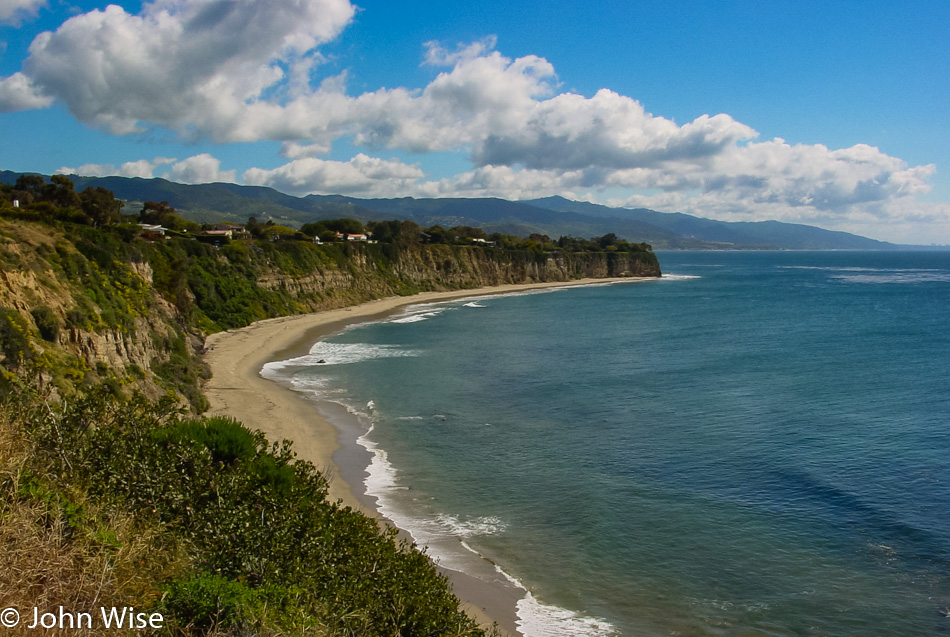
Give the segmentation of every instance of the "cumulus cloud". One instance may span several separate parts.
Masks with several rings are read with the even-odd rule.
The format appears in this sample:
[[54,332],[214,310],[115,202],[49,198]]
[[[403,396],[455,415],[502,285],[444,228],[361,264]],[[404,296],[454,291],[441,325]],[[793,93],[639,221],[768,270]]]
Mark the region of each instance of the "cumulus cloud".
[[[265,91],[287,88],[319,58],[314,48],[335,38],[352,18],[355,8],[345,0],[276,0],[272,2],[220,2],[212,0],[158,0],[144,4],[141,13],[134,16],[115,4],[70,18],[54,32],[44,32],[34,39],[23,72],[47,93],[63,101],[79,120],[117,134],[141,131],[146,123],[226,141],[258,139],[261,132],[242,128],[241,118],[255,107]],[[274,107],[280,101],[266,103]]]
[[513,200],[539,198],[556,194],[575,198],[574,191],[583,185],[584,175],[579,171],[555,171],[524,169],[517,169],[507,166],[483,166],[471,171],[438,180],[418,184],[412,194],[421,197],[499,197]]
[[408,192],[424,174],[417,166],[406,164],[396,159],[379,159],[360,153],[347,162],[333,161],[311,158],[298,159],[272,170],[251,168],[242,175],[245,184],[269,186],[282,192],[299,195],[318,193],[325,194],[350,194],[364,196],[392,196],[394,192]]
[[[35,39],[21,72],[0,80],[0,111],[42,108],[59,99],[81,122],[118,134],[131,134],[157,127],[173,130],[188,140],[209,139],[218,142],[281,141],[280,155],[290,162],[273,170],[250,168],[243,173],[244,181],[298,194],[314,192],[377,196],[494,196],[521,198],[581,192],[587,198],[610,192],[612,204],[679,210],[726,219],[777,219],[831,223],[905,219],[914,214],[930,220],[946,217],[946,208],[918,205],[916,197],[929,191],[934,166],[911,166],[866,144],[839,149],[758,139],[757,131],[725,114],[702,114],[683,124],[652,114],[637,100],[604,88],[590,97],[561,91],[554,67],[542,57],[530,55],[512,59],[495,50],[494,36],[452,48],[437,42],[426,42],[421,62],[436,75],[423,88],[396,87],[349,95],[345,72],[311,85],[310,78],[324,60],[318,49],[338,36],[352,19],[356,8],[347,0],[275,0],[266,3],[211,0],[152,0],[135,15],[116,5],[79,15]],[[472,162],[471,171],[430,181],[416,165],[360,154],[345,162],[320,159],[341,136],[369,152],[394,150],[412,153],[464,152]],[[236,170],[222,171],[217,158],[199,154],[170,166],[165,176],[181,182],[235,181]],[[116,169],[141,176],[154,174],[154,163]],[[13,0],[16,6],[38,6],[35,1]],[[79,167],[104,171],[113,167]]]
[[30,78],[20,72],[5,78],[0,78],[0,113],[37,109],[49,106],[52,102],[52,98],[43,94],[33,83]]
[[670,169],[617,171],[608,176],[604,183],[613,188],[650,189],[654,192],[609,200],[610,205],[675,210],[726,220],[761,220],[772,219],[833,225],[843,223],[868,223],[904,219],[912,211],[931,220],[945,215],[947,210],[921,205],[914,197],[930,192],[928,180],[936,169],[933,165],[910,167],[904,161],[887,155],[876,148],[862,144],[834,151],[822,145],[791,145],[780,139],[727,147],[703,165],[689,166],[678,164]]
[[221,171],[220,166],[220,160],[207,153],[202,153],[174,163],[164,177],[169,180],[181,183],[192,184],[219,182],[234,183],[236,179],[236,170],[229,170]]
[[536,104],[518,125],[490,135],[476,145],[473,160],[478,165],[518,165],[538,169],[578,169],[591,167],[617,169],[659,165],[665,162],[700,160],[714,155],[741,140],[756,137],[756,131],[723,114],[712,116],[704,115],[681,127],[669,120],[646,113],[640,102],[604,89],[588,99],[574,94],[563,94]]
[[0,0],[0,24],[11,24],[17,26],[25,18],[35,16],[39,9],[46,5],[46,0]]

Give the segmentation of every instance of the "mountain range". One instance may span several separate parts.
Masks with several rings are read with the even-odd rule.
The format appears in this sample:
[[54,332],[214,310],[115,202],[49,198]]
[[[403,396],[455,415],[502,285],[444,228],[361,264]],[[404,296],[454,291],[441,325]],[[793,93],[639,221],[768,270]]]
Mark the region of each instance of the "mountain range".
[[[363,220],[409,219],[424,226],[441,225],[447,227],[462,225],[484,228],[488,233],[497,232],[524,236],[535,233],[556,237],[568,235],[587,238],[612,233],[629,241],[650,243],[655,249],[792,249],[815,250],[885,250],[917,247],[887,243],[844,232],[831,231],[811,226],[774,221],[752,222],[725,222],[679,213],[667,213],[646,209],[614,208],[587,202],[572,201],[558,196],[514,202],[497,198],[417,198],[368,199],[334,195],[291,196],[267,187],[219,183],[185,185],[159,178],[85,177],[71,175],[78,191],[90,186],[106,188],[127,202],[125,212],[134,212],[144,201],[166,201],[185,217],[203,223],[226,221],[245,223],[250,216],[293,227],[317,220],[347,217]],[[13,184],[21,173],[0,170],[0,182]]]

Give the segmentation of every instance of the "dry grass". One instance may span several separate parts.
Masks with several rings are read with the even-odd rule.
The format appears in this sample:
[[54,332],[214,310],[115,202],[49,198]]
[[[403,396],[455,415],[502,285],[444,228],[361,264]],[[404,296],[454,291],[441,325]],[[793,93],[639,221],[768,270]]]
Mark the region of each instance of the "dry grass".
[[[99,607],[129,606],[145,608],[153,604],[159,593],[159,585],[187,571],[187,559],[182,548],[160,532],[137,527],[128,515],[119,513],[109,516],[87,505],[78,516],[69,517],[58,499],[26,494],[25,488],[30,478],[26,468],[32,450],[8,414],[0,414],[0,566],[0,609],[13,608],[18,610],[22,619],[18,631],[2,629],[5,634],[33,634],[23,626],[30,622],[34,607],[57,613],[60,606],[67,612],[90,612],[93,616],[93,630],[82,629],[42,630],[44,635],[127,634],[131,631],[108,631],[99,626]],[[80,494],[69,499],[79,505]]]

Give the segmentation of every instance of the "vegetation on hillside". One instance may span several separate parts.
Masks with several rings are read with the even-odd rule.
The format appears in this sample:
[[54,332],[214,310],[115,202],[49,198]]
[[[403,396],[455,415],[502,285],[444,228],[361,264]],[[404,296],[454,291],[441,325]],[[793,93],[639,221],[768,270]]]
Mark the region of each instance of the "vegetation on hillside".
[[[295,278],[318,272],[335,271],[365,278],[367,268],[359,269],[358,262],[369,262],[378,282],[373,294],[412,293],[424,288],[398,277],[393,266],[402,257],[423,246],[452,248],[438,254],[455,258],[466,249],[481,250],[497,261],[541,260],[584,253],[626,254],[654,269],[657,261],[648,244],[632,244],[611,234],[590,239],[536,235],[523,238],[500,234],[486,235],[479,227],[423,228],[410,221],[361,222],[351,219],[310,223],[298,231],[251,218],[245,226],[231,225],[250,238],[243,241],[205,233],[209,229],[179,216],[166,202],[147,202],[136,216],[121,216],[121,205],[108,191],[87,189],[76,195],[68,178],[55,175],[52,183],[43,185],[41,177],[24,175],[13,185],[0,185],[0,217],[44,224],[62,238],[53,245],[38,247],[57,273],[81,287],[84,296],[63,320],[67,325],[89,329],[129,330],[136,317],[155,309],[149,305],[147,287],[133,264],[146,263],[152,272],[152,287],[181,312],[185,327],[204,334],[249,324],[255,320],[366,300],[339,289],[324,294],[324,298],[303,299],[283,289],[261,287],[259,279],[270,272]],[[143,230],[139,223],[161,226],[163,234]],[[369,241],[347,241],[348,236],[367,234]],[[108,209],[107,216],[94,212]]]
[[427,289],[457,289],[545,272],[551,262],[559,266],[555,276],[577,276],[587,264],[596,263],[606,275],[634,268],[657,274],[656,258],[646,244],[631,244],[612,235],[588,239],[490,234],[473,227],[421,227],[410,221],[325,220],[296,230],[254,219],[230,229],[212,228],[185,219],[165,202],[146,202],[136,215],[122,215],[122,203],[101,187],[75,192],[71,180],[57,175],[50,182],[28,175],[0,188],[0,539],[0,607],[89,609],[104,606],[132,606],[165,614],[165,634],[306,635],[484,635],[458,607],[459,602],[425,555],[370,519],[327,499],[326,480],[310,465],[295,458],[289,443],[271,443],[232,419],[197,417],[208,405],[199,388],[208,371],[200,357],[204,335],[259,320]]
[[149,401],[140,396],[118,397],[100,386],[61,403],[49,403],[29,383],[21,383],[0,404],[0,592],[0,606],[25,610],[35,607],[92,610],[102,606],[130,606],[164,615],[163,634],[274,635],[480,635],[485,633],[461,611],[448,583],[425,555],[367,517],[326,500],[326,480],[308,463],[295,459],[289,443],[271,444],[232,419],[188,417],[169,400]]

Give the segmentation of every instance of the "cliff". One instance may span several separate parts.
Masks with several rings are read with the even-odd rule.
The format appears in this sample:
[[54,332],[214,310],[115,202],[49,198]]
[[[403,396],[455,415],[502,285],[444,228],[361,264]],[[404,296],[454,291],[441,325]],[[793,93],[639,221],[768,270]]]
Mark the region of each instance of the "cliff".
[[507,284],[562,281],[590,278],[633,276],[659,276],[659,267],[652,253],[560,253],[536,255],[524,251],[488,249],[468,246],[426,245],[405,247],[394,253],[385,246],[367,244],[345,246],[347,261],[334,267],[296,274],[284,272],[268,263],[256,279],[257,284],[267,290],[281,290],[310,309],[320,309],[355,302],[396,294],[409,294],[420,291],[466,289]]
[[122,386],[133,386],[152,398],[168,391],[187,399],[198,412],[205,407],[198,385],[206,372],[199,358],[205,335],[272,317],[339,307],[392,295],[409,295],[420,291],[465,289],[511,283],[545,282],[620,276],[660,276],[656,255],[644,246],[631,246],[624,251],[518,249],[449,244],[337,243],[319,245],[305,241],[237,241],[218,247],[184,237],[151,242],[139,238],[135,227],[122,226],[99,228],[73,224],[47,224],[8,219],[0,222],[0,360],[6,374],[29,370],[59,394],[81,385],[106,382],[119,392]]

